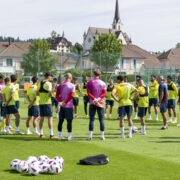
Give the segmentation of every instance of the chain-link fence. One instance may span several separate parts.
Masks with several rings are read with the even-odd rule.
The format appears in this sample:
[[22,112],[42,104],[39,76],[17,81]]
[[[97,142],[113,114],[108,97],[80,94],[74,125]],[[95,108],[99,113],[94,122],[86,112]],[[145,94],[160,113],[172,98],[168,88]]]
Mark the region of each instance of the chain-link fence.
[[37,75],[41,81],[43,74],[48,71],[52,72],[55,75],[53,76],[58,78],[59,83],[64,80],[64,74],[67,72],[71,72],[74,77],[78,77],[79,83],[82,83],[85,76],[88,76],[91,80],[93,77],[93,70],[98,68],[101,72],[101,79],[107,82],[112,78],[115,82],[118,75],[121,74],[125,76],[128,76],[129,82],[135,82],[136,75],[141,75],[146,83],[150,81],[150,77],[152,74],[158,76],[164,76],[165,79],[169,75],[173,76],[173,80],[177,82],[177,77],[180,71],[174,67],[169,67],[161,66],[160,62],[156,63],[149,65],[146,64],[146,59],[135,57],[126,57],[120,53],[111,53],[93,52],[87,53],[77,54],[70,52],[62,52],[45,50],[33,49],[29,50],[23,43],[19,48],[19,45],[15,46],[5,50],[0,49],[0,73],[2,73],[6,76],[10,76],[12,74],[17,74],[22,89],[25,82],[30,82],[31,76]]

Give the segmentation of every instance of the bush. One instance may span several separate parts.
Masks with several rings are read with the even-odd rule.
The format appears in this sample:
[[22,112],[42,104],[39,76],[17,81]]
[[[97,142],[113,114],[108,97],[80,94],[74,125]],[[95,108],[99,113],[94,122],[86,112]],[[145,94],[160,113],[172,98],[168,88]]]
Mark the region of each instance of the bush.
[[71,73],[73,77],[80,77],[81,76],[81,72],[78,70],[74,68],[70,69],[69,69],[64,72],[64,74],[69,73]]

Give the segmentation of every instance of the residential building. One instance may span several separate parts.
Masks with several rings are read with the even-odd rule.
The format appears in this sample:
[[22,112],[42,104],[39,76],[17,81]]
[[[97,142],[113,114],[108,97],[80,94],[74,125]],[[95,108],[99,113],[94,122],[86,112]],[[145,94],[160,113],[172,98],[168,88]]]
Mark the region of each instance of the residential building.
[[21,66],[21,62],[23,61],[23,54],[27,52],[28,52],[29,47],[30,43],[22,42],[12,42],[12,44],[9,40],[9,42],[0,42],[0,73],[3,73],[8,76],[8,75],[13,74],[23,74],[24,72],[24,71]]
[[49,51],[54,52],[64,53],[68,53],[70,52],[71,44],[65,37],[64,32],[63,35],[60,37],[56,37],[51,43],[51,50]]
[[173,48],[175,49],[171,49],[166,52],[162,53],[159,57],[158,55],[158,58],[160,62],[163,67],[174,67],[176,69],[180,69],[180,48]]
[[57,52],[53,52],[53,56],[57,58],[58,60],[58,62],[56,64],[56,68],[59,73],[62,72],[63,72],[68,69],[75,68],[76,68],[78,63],[80,59],[79,56],[75,55],[77,54],[71,53],[64,53],[64,54]]

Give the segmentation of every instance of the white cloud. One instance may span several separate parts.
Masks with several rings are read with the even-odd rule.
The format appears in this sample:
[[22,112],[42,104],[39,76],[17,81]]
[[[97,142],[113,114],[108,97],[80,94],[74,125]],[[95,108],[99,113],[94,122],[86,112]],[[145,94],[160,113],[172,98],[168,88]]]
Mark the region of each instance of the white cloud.
[[[40,37],[47,37],[53,29],[60,33],[64,30],[67,37],[70,41],[75,42],[77,41],[82,42],[82,36],[84,31],[88,29],[89,26],[106,27],[110,27],[114,16],[115,0],[37,0],[0,0],[1,7],[0,16],[0,35],[7,36],[9,35],[25,39],[31,37],[35,38]],[[120,15],[124,25],[123,30],[127,32],[132,38],[134,43],[148,50],[166,50],[173,47],[179,41],[180,17],[180,10],[179,12],[180,1],[178,0],[119,0],[120,10]]]

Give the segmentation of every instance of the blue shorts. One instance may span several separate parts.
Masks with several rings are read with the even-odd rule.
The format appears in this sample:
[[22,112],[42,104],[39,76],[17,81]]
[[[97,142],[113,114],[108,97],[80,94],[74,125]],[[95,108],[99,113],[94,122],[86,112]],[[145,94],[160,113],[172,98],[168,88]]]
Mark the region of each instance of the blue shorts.
[[134,101],[134,108],[138,108],[138,105],[136,101]]
[[61,107],[60,110],[59,115],[59,119],[62,119],[73,120],[73,108],[67,108]]
[[167,107],[170,109],[174,109],[176,106],[176,100],[174,99],[170,99],[169,101],[168,99],[168,103]]
[[1,108],[1,117],[6,117],[6,108],[7,107],[3,106]]
[[55,107],[58,107],[58,101],[55,97],[51,97],[52,105],[53,107],[55,104]]
[[83,97],[84,103],[84,104],[88,104],[90,99],[89,96],[85,96]]
[[109,106],[114,106],[114,101],[112,100],[106,100],[106,106],[111,105]]
[[73,98],[73,104],[74,106],[78,106],[79,104],[79,98],[75,98],[77,97]]
[[11,106],[6,106],[6,114],[9,114],[7,115],[12,114],[17,114],[18,112],[18,110],[16,106],[14,105],[9,105]]
[[28,111],[28,116],[31,117],[39,117],[40,115],[40,110],[39,106],[32,106]]
[[158,105],[158,99],[156,98],[150,98],[149,101],[149,106],[151,107],[152,106],[157,107]]
[[167,112],[167,104],[161,104],[160,107],[160,112],[163,113]]
[[43,117],[52,117],[53,115],[53,109],[52,104],[44,104],[46,105],[42,105],[38,106],[40,107],[40,116]]
[[129,106],[125,106],[119,107],[118,112],[120,117],[125,117],[127,115],[128,116],[132,116],[133,108],[131,105]]
[[20,101],[15,101],[15,105],[17,109],[18,111],[20,106]]
[[141,117],[145,117],[147,112],[147,107],[139,107],[138,110],[138,116]]

